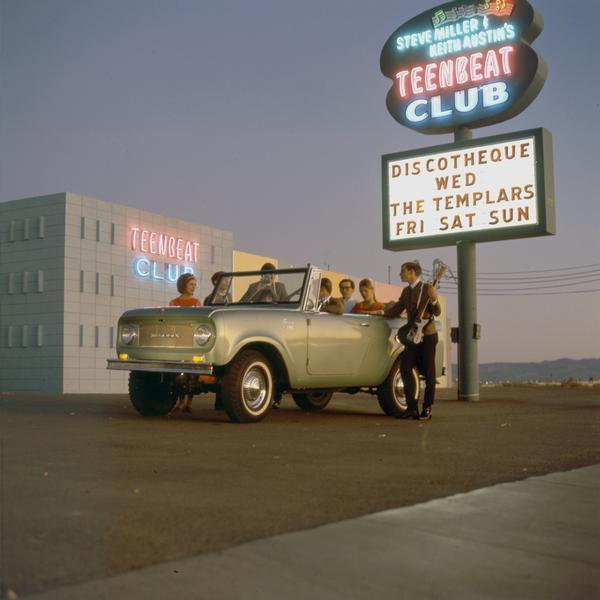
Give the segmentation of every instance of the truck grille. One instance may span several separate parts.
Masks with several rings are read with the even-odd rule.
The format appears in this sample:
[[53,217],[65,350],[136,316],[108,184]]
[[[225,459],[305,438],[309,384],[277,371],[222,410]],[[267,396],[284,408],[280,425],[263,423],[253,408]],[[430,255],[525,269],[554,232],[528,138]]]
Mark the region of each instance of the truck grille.
[[149,347],[193,347],[193,328],[188,325],[142,325],[140,328],[140,334],[139,342],[140,346]]

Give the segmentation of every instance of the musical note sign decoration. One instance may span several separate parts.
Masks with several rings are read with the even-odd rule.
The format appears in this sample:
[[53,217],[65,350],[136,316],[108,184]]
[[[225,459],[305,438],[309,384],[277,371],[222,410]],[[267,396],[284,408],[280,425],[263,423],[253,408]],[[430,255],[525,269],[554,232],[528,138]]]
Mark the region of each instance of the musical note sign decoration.
[[381,72],[393,81],[386,100],[388,111],[399,123],[423,133],[449,133],[462,126],[474,128],[504,121],[522,112],[536,97],[545,82],[547,68],[543,60],[530,46],[544,28],[542,18],[526,0],[463,0],[444,4],[422,13],[395,30],[383,47],[380,60]]

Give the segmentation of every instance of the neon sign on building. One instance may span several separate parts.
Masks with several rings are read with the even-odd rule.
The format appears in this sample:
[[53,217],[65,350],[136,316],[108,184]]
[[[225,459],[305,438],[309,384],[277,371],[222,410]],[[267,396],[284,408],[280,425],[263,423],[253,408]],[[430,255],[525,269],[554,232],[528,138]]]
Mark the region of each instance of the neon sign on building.
[[470,2],[466,1],[448,3],[420,14],[400,27],[389,37],[381,53],[381,71],[393,81],[386,100],[388,110],[397,121],[406,126],[424,133],[449,133],[462,126],[479,127],[509,119],[524,110],[536,97],[544,83],[547,69],[544,62],[529,45],[540,34],[543,24],[540,16],[526,0],[482,0]]
[[[129,230],[129,248],[136,253],[142,253],[142,256],[135,256],[133,260],[133,274],[139,278],[176,282],[180,275],[186,273],[194,273],[194,268],[188,263],[198,263],[198,256],[199,242],[139,227],[131,226]],[[165,259],[170,262],[163,262]]]

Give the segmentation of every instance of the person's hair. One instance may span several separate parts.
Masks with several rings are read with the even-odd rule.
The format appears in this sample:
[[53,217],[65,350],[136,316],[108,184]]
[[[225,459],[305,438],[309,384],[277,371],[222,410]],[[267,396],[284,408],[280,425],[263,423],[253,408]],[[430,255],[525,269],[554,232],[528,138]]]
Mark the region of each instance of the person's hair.
[[223,271],[216,271],[211,277],[211,281],[213,285],[214,287],[225,272]]
[[375,290],[373,282],[370,278],[363,278],[359,283],[359,290],[363,287],[373,290],[373,300],[376,301],[375,292]]
[[348,282],[353,290],[355,289],[355,284],[353,280],[348,278],[345,278],[341,280],[338,285],[339,285],[340,288],[345,282]]
[[414,272],[418,276],[420,276],[422,271],[421,267],[418,261],[412,261],[408,262],[402,263],[401,270],[410,270]]
[[178,277],[176,285],[178,292],[181,294],[185,293],[185,290],[188,282],[192,279],[196,280],[196,276],[190,273],[185,273]]
[[332,288],[332,283],[330,279],[326,277],[321,278],[321,285],[320,283],[321,288],[323,288],[329,293],[327,294],[331,294]]
[[272,271],[276,270],[276,266],[273,263],[267,262],[263,264],[260,270],[263,271]]

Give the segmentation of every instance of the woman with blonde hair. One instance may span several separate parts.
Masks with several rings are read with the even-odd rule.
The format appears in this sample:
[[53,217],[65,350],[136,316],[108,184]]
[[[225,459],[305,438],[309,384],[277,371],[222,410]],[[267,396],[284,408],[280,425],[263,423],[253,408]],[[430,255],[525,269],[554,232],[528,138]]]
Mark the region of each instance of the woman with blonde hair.
[[383,315],[384,305],[376,300],[374,285],[372,280],[368,278],[364,278],[359,283],[359,289],[360,293],[363,298],[363,301],[356,304],[352,310],[352,313],[357,314],[379,315]]

